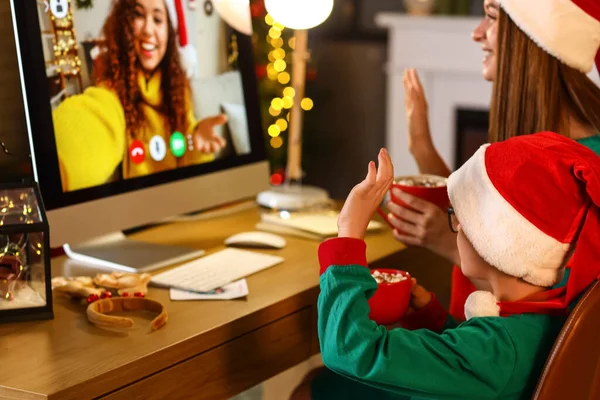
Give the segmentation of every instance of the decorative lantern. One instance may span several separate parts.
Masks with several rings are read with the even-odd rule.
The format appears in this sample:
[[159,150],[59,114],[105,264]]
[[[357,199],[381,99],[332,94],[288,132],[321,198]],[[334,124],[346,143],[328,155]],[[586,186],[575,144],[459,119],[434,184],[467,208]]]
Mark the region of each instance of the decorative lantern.
[[49,228],[38,186],[34,183],[28,184],[4,184],[0,186],[0,322],[8,322],[47,319],[53,319],[50,273]]

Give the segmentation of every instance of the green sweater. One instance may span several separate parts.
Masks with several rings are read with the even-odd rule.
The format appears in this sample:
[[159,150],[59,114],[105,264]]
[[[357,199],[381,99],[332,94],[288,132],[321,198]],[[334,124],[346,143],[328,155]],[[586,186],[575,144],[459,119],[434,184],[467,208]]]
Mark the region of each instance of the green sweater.
[[[366,244],[360,240],[344,238],[325,241],[318,250],[322,273],[320,281],[321,291],[318,303],[318,330],[323,361],[328,368],[363,385],[349,384],[361,387],[362,395],[353,398],[417,399],[530,399],[549,352],[566,318],[531,314],[502,317],[473,318],[458,326],[445,315],[440,322],[439,304],[435,299],[423,311],[421,318],[425,326],[442,328],[437,332],[429,329],[408,330],[400,328],[389,330],[370,321],[368,299],[378,287],[366,265]],[[344,398],[329,394],[328,399]],[[428,315],[435,320],[427,322]]]
[[594,136],[593,136],[577,140],[577,142],[587,147],[593,151],[597,154],[600,155],[600,135],[596,135]]

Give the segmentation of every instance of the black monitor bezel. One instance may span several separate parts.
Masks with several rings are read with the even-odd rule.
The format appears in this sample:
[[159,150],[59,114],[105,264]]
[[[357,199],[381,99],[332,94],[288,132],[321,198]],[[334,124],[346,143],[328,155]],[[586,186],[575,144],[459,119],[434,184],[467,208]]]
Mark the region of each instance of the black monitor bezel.
[[163,172],[141,177],[117,181],[98,186],[70,192],[63,192],[62,187],[52,119],[49,92],[43,54],[41,30],[38,18],[37,0],[11,0],[14,12],[14,20],[18,34],[17,40],[21,59],[20,63],[25,94],[29,133],[37,177],[47,210],[53,210],[172,182],[196,177],[214,172],[259,162],[266,161],[266,149],[258,99],[252,38],[237,31],[239,59],[239,69],[241,73],[252,153],[245,155],[239,155],[217,160],[213,162]]

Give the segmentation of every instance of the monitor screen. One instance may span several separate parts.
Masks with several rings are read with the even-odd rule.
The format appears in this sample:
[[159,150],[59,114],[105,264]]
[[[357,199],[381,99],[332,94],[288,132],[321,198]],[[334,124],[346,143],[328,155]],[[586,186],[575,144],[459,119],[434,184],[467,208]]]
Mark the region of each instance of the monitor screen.
[[[23,77],[26,85],[28,116],[33,146],[35,168],[47,208],[54,209],[264,160],[265,152],[257,100],[251,37],[230,27],[214,8],[200,2],[177,0],[99,0],[93,1],[47,0],[12,1],[18,29]],[[23,21],[38,21],[37,26]]]

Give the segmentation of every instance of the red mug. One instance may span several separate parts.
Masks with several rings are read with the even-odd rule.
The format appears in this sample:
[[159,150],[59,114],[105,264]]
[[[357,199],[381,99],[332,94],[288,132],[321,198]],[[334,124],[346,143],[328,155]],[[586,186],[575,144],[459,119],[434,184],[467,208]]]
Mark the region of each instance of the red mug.
[[369,318],[380,325],[391,325],[399,321],[407,312],[410,302],[412,286],[412,280],[410,274],[404,271],[389,269],[375,269],[370,272],[378,271],[382,273],[401,274],[407,278],[399,282],[391,283],[382,282],[378,284],[378,288],[368,302],[370,306]]
[[[450,204],[449,198],[447,193],[446,178],[440,176],[421,174],[422,175],[402,176],[395,178],[394,182],[390,190],[391,201],[404,207],[413,210],[412,208],[395,196],[391,189],[395,188],[436,205],[445,211],[446,211]],[[430,180],[442,182],[443,180],[443,185],[433,187],[409,185],[404,184],[401,182],[408,180],[418,180],[424,178]],[[377,211],[393,230],[394,228],[390,222],[387,214],[380,206]]]

